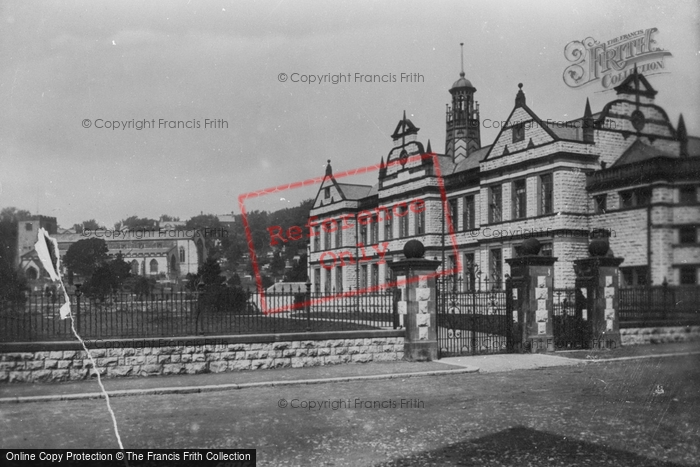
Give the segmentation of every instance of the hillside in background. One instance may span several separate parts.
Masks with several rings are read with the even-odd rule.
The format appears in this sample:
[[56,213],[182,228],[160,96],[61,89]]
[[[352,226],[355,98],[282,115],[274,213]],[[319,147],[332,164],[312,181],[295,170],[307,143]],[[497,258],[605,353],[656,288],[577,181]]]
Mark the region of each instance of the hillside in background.
[[[308,230],[305,226],[314,200],[310,199],[302,202],[296,207],[282,209],[274,212],[260,211],[252,211],[247,213],[247,220],[250,230],[255,253],[262,273],[273,281],[283,279],[289,281],[306,281],[306,255],[308,240]],[[245,224],[243,220],[243,215],[235,215],[235,223],[233,227],[228,227],[228,236],[222,235],[220,246],[212,248],[212,255],[219,259],[223,269],[238,273],[240,277],[246,274],[252,275],[252,264],[250,260],[249,248],[245,232]],[[273,246],[271,242],[269,227],[279,226],[284,233],[282,237],[287,238],[286,230],[294,225],[303,228],[303,235],[300,240],[283,243],[279,242]],[[287,267],[285,272],[285,266],[291,266],[291,270]]]

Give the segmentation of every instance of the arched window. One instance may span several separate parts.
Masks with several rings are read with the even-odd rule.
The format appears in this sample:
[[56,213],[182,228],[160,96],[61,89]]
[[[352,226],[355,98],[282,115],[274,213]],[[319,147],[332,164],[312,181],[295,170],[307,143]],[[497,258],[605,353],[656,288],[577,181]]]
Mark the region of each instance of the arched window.
[[184,263],[185,261],[185,248],[182,246],[180,246],[179,251],[179,259],[180,263]]
[[174,255],[170,256],[170,272],[172,273],[176,273],[177,271],[177,263],[175,255],[173,254]]
[[38,277],[38,273],[36,269],[32,267],[29,267],[26,271],[26,275],[29,280],[36,280]]
[[152,259],[149,264],[150,264],[150,273],[153,274],[157,274],[158,272],[158,262],[156,259]]
[[139,273],[139,265],[137,260],[133,260],[131,263],[131,271],[133,275],[138,275]]

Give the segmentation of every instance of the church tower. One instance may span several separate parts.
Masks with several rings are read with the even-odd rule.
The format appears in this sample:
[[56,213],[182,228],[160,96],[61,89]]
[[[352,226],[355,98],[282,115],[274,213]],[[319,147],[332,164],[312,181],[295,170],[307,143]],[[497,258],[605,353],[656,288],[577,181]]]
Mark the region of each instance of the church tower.
[[470,81],[465,78],[463,59],[463,44],[461,42],[462,54],[460,78],[455,82],[449,91],[452,96],[452,105],[447,105],[446,114],[446,137],[445,154],[451,156],[455,162],[459,162],[481,146],[480,135],[480,124],[478,103],[474,102],[474,94],[476,90]]

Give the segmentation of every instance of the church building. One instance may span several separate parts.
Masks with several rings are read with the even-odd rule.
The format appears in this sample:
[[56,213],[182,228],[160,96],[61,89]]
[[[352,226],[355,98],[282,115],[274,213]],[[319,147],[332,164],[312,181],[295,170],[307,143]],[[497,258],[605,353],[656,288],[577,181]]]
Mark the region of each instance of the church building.
[[502,287],[509,268],[505,260],[518,255],[524,239],[536,237],[543,246],[541,254],[555,256],[555,288],[574,286],[573,260],[587,257],[589,240],[596,235],[609,236],[610,254],[625,259],[620,268],[621,285],[698,285],[700,258],[698,231],[700,224],[700,138],[688,136],[682,115],[675,126],[654,100],[657,92],[637,69],[615,88],[616,97],[595,113],[586,99],[581,117],[567,122],[544,120],[528,105],[522,83],[518,85],[512,109],[494,142],[482,146],[476,88],[462,73],[450,90],[452,104],[447,106],[445,154],[436,154],[418,138],[419,128],[403,114],[391,137],[393,146],[381,161],[376,185],[355,185],[335,178],[329,162],[310,215],[309,276],[314,291],[332,294],[390,283],[392,275],[387,263],[401,258],[403,245],[410,239],[419,239],[426,247],[425,258],[443,260],[443,268],[459,271],[450,277],[466,289]]

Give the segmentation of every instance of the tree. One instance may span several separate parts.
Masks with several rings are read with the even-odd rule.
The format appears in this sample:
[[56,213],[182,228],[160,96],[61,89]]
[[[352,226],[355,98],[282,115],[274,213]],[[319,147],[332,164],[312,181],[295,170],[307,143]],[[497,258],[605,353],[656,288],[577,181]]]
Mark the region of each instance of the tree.
[[180,218],[167,215],[168,214],[164,214],[160,216],[160,221],[163,222],[175,222],[180,221]]
[[151,292],[155,287],[156,283],[155,279],[151,277],[137,276],[131,275],[124,281],[124,286],[130,289],[132,293],[136,295],[139,300],[141,300],[150,296]]
[[11,224],[7,221],[0,221],[0,310],[6,307],[13,308],[19,306],[24,303],[25,297],[25,293],[29,290],[26,277],[17,271],[15,264],[15,253],[12,247],[12,233],[16,224]]
[[261,280],[262,286],[265,290],[271,286],[275,283],[273,279],[268,276],[264,274],[261,274]]
[[202,229],[206,228],[213,229],[217,229],[221,227],[221,224],[217,216],[212,214],[200,214],[202,215],[195,216],[186,221],[186,228],[190,229],[197,228]]
[[105,227],[100,225],[95,219],[90,219],[78,224],[74,224],[73,227],[76,233],[82,233],[86,229],[92,230],[92,231],[100,229],[104,229]]
[[228,279],[227,284],[232,287],[240,287],[241,285],[241,280],[240,276],[236,273],[235,273]]
[[287,281],[292,282],[306,282],[308,278],[307,275],[307,254],[303,253],[300,257],[299,261],[293,265],[292,269],[288,272],[286,277]]
[[115,224],[115,229],[142,230],[149,230],[156,229],[158,223],[156,220],[148,218],[139,218],[136,216],[131,216]]
[[205,286],[219,286],[223,285],[226,279],[221,274],[221,269],[219,263],[211,256],[199,267],[199,274],[201,279]]
[[195,216],[188,220],[184,226],[188,229],[200,229],[201,233],[204,237],[206,247],[210,255],[218,258],[220,254],[219,248],[215,244],[215,239],[225,240],[227,234],[224,233],[218,217],[212,214],[201,215]]
[[113,260],[104,262],[93,273],[83,286],[83,290],[86,295],[102,299],[117,292],[123,285],[125,281],[130,275],[131,269],[129,263],[125,262],[120,251]]
[[0,260],[0,309],[7,307],[13,308],[19,306],[24,303],[25,297],[25,293],[29,291],[26,278],[15,269],[12,264],[8,264],[5,260]]
[[270,268],[273,275],[280,275],[284,273],[285,265],[286,265],[285,261],[281,255],[279,251],[275,251],[273,255],[273,259],[270,263]]
[[0,260],[4,260],[8,265],[15,265],[17,251],[16,248],[18,234],[16,222],[12,221],[11,215],[6,217],[6,216],[0,213]]
[[0,214],[0,310],[6,307],[13,308],[19,306],[24,303],[25,298],[25,294],[28,290],[27,280],[25,276],[18,272],[15,266],[16,258],[17,225],[15,217],[18,215],[15,208],[4,208]]
[[0,212],[0,221],[7,221],[11,223],[15,223],[19,220],[22,220],[31,217],[31,213],[26,210],[19,210],[14,207],[3,208]]
[[123,256],[121,252],[118,252],[114,259],[109,262],[108,263],[111,275],[114,277],[114,281],[118,284],[118,287],[121,287],[124,282],[131,274],[131,268],[130,264],[123,260]]
[[66,253],[64,262],[69,271],[84,278],[88,278],[101,266],[108,261],[108,248],[106,242],[102,239],[95,237],[81,240],[71,245]]

